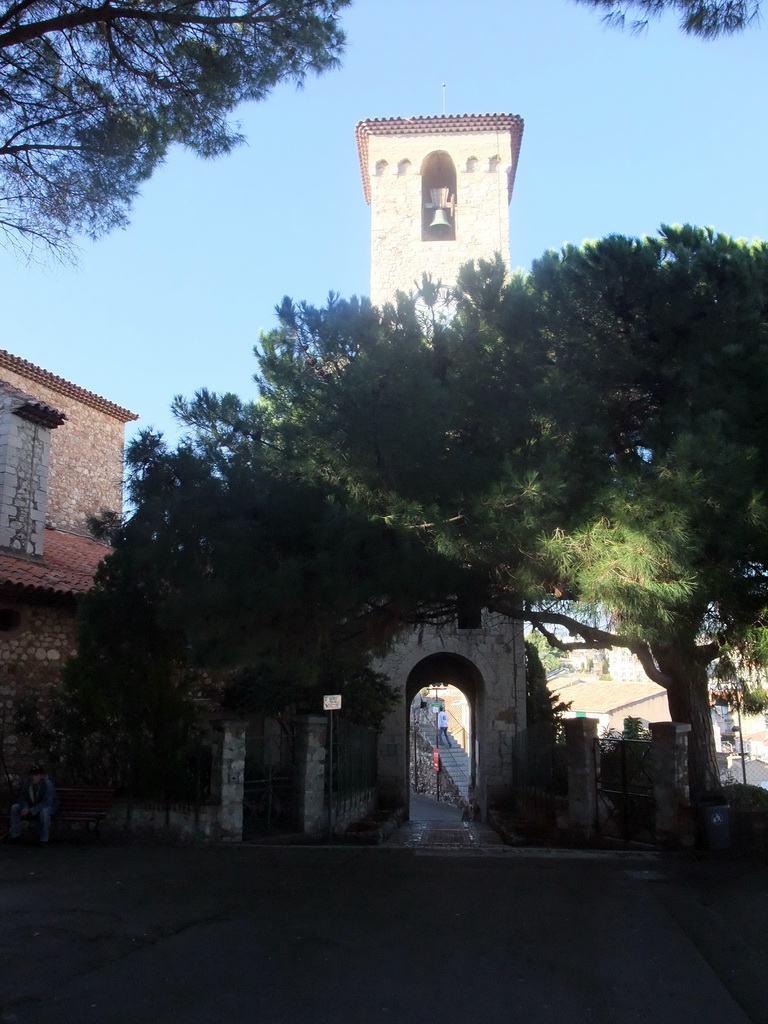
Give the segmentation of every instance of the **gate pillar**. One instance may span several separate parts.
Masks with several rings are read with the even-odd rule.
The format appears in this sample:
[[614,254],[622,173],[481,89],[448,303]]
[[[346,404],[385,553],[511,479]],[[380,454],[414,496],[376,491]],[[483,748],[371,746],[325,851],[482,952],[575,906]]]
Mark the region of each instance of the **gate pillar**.
[[582,838],[589,838],[595,833],[596,815],[596,757],[597,720],[586,718],[571,718],[563,720],[567,750],[568,794],[568,814],[570,830]]
[[688,776],[688,736],[691,730],[691,725],[671,722],[650,723],[652,738],[652,753],[654,769],[654,793],[656,809],[656,834],[659,842],[671,845],[688,845],[694,841],[694,836],[687,833],[691,830],[690,800]]
[[324,825],[327,720],[325,716],[308,714],[295,717],[296,735],[296,781],[295,788],[298,824],[300,831],[307,835],[318,835],[322,833]]
[[220,718],[211,720],[213,746],[212,755],[211,796],[214,803],[218,805],[217,837],[224,842],[242,842],[244,777],[245,767],[245,737],[247,722]]

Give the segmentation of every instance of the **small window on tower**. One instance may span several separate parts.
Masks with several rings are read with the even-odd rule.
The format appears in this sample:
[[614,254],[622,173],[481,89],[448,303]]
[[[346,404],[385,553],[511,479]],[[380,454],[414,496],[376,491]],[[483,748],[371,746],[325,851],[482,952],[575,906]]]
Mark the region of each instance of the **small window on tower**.
[[456,237],[456,171],[454,163],[449,154],[443,151],[436,151],[427,156],[422,166],[422,241],[453,241]]

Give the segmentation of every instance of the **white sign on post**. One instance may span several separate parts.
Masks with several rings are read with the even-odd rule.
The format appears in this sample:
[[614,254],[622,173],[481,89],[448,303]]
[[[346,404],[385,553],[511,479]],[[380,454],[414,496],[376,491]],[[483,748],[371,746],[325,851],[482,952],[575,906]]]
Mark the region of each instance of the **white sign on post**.
[[324,695],[323,700],[323,710],[327,711],[330,710],[339,710],[341,707],[342,698],[340,694],[334,695]]

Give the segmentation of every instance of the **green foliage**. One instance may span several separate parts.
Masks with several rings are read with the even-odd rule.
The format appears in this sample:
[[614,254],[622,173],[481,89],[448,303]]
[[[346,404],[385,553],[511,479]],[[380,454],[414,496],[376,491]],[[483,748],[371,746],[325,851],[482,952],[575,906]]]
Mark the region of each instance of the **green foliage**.
[[538,658],[545,673],[553,672],[561,666],[561,657],[559,652],[549,644],[545,637],[536,631],[532,631],[526,635],[526,643],[532,645],[536,650]]
[[631,716],[624,719],[622,735],[626,739],[643,740],[647,740],[651,739],[651,734],[649,729],[644,725],[640,719]]
[[[768,281],[768,250],[764,243],[748,243],[692,227],[664,227],[656,239],[609,238],[547,255],[534,266],[527,284],[542,318],[551,362],[545,377],[558,410],[550,425],[564,459],[569,499],[559,527],[546,536],[540,550],[546,572],[564,594],[606,608],[613,631],[642,659],[647,671],[668,690],[673,718],[691,722],[694,792],[716,785],[717,773],[708,721],[707,664],[729,656],[756,666],[764,660],[768,551],[764,491],[768,421],[763,397],[768,386],[768,326],[765,315]],[[571,623],[580,644],[601,644],[600,632]],[[603,645],[612,646],[610,634],[602,634]]]
[[207,158],[227,152],[243,140],[228,117],[242,101],[264,99],[276,84],[290,79],[300,85],[309,73],[320,73],[337,65],[343,42],[338,16],[349,0],[269,0],[265,4],[247,0],[186,0],[180,4],[148,0],[130,6],[66,0],[37,0],[33,3],[10,3],[0,13],[0,87],[3,95],[0,128],[0,223],[10,243],[64,245],[79,231],[94,236],[126,223],[129,208],[140,186],[163,161],[171,145],[180,144]]
[[[259,412],[245,409],[230,395],[221,400],[202,393],[188,413],[198,437],[169,450],[160,437],[146,432],[129,446],[130,494],[135,512],[125,524],[102,523],[115,548],[100,569],[95,587],[83,601],[78,654],[65,670],[65,695],[80,716],[79,736],[112,735],[123,775],[163,777],[163,766],[183,764],[194,723],[194,700],[203,690],[234,712],[279,716],[288,709],[319,711],[323,693],[342,693],[347,718],[377,727],[394,702],[390,686],[368,666],[371,653],[384,647],[403,625],[401,606],[410,609],[424,592],[418,571],[426,574],[434,556],[411,538],[361,514],[339,489],[303,480],[289,460],[276,460],[272,449],[255,442]],[[413,565],[416,577],[404,580],[398,570],[401,560]],[[370,579],[378,581],[382,591],[371,593]],[[203,430],[204,412],[210,416],[210,429]]]
[[691,227],[664,227],[657,238],[612,237],[548,254],[507,283],[500,260],[466,268],[447,307],[435,287],[381,309],[332,295],[323,310],[283,299],[276,329],[262,338],[258,352],[260,398],[252,403],[203,391],[175,408],[189,434],[175,450],[146,434],[129,451],[134,516],[117,535],[110,570],[148,600],[161,657],[191,645],[195,663],[210,673],[249,673],[249,692],[269,704],[291,692],[298,701],[333,680],[357,679],[372,651],[383,650],[406,622],[445,621],[461,610],[484,607],[530,622],[554,648],[565,651],[627,646],[668,692],[673,719],[692,725],[690,752],[694,795],[719,785],[709,715],[708,666],[718,662],[754,666],[768,665],[768,404],[768,248]]
[[433,293],[422,294],[422,313],[402,299],[381,311],[333,298],[324,311],[283,301],[280,328],[262,341],[259,379],[269,413],[264,437],[312,479],[341,488],[369,516],[414,535],[459,573],[455,588],[467,587],[486,606],[531,621],[553,646],[564,650],[628,646],[669,693],[674,718],[693,724],[692,759],[697,792],[717,780],[713,746],[707,728],[707,665],[730,654],[759,662],[766,647],[768,537],[763,482],[768,476],[768,345],[768,251],[763,243],[748,244],[693,227],[664,227],[656,239],[608,238],[547,255],[506,284],[500,264],[482,263],[463,271],[448,317],[439,310]]
[[[226,399],[217,409],[218,421],[208,434],[171,452],[158,438],[146,434],[128,449],[135,513],[117,537],[112,566],[134,578],[138,572],[158,596],[157,620],[164,631],[182,630],[193,652],[194,663],[215,674],[261,665],[272,679],[291,678],[296,689],[311,688],[332,676],[341,665],[356,664],[361,655],[383,647],[403,625],[402,610],[410,610],[423,594],[437,558],[415,538],[361,512],[340,487],[321,481],[298,457],[276,458],[273,445],[262,446],[238,427],[222,428]],[[448,574],[438,574],[434,587],[448,587]],[[411,564],[415,577],[403,577],[401,565]]]
[[359,660],[350,664],[324,662],[321,680],[310,679],[303,687],[297,683],[295,675],[287,675],[285,663],[262,658],[256,665],[250,665],[235,672],[231,680],[225,684],[222,700],[223,706],[239,714],[256,713],[281,720],[288,710],[316,714],[322,710],[322,695],[329,693],[341,693],[342,707],[344,718],[361,725],[379,729],[383,719],[396,705],[397,693],[382,674],[376,673]]
[[133,795],[189,797],[195,792],[189,776],[190,762],[200,741],[197,736],[193,698],[197,691],[195,675],[186,669],[185,637],[180,629],[165,629],[158,615],[161,594],[143,572],[143,563],[123,552],[105,560],[98,572],[95,588],[82,598],[77,654],[65,667],[57,716],[42,716],[42,725],[50,729],[62,716],[67,726],[61,730],[65,743],[58,758],[67,773],[127,789]]
[[551,693],[547,684],[546,672],[541,660],[538,645],[529,638],[525,641],[526,661],[526,721],[528,726],[546,725],[551,726],[554,732],[563,713],[571,707],[571,702],[561,702],[556,694]]
[[723,787],[723,795],[730,806],[739,809],[754,810],[768,810],[768,791],[758,786],[747,784],[730,784]]
[[634,32],[645,29],[650,19],[657,17],[667,11],[678,14],[680,27],[683,32],[706,38],[714,38],[737,33],[760,22],[761,0],[575,0],[603,12],[605,21],[611,25],[623,28],[626,24],[628,11],[637,12],[638,17],[628,23]]
[[27,738],[35,757],[39,757],[59,784],[66,782],[80,783],[104,780],[104,784],[117,783],[116,777],[105,774],[105,766],[110,763],[113,752],[111,737],[104,735],[84,735],[83,724],[77,709],[72,707],[57,688],[49,691],[25,694],[14,706],[14,725],[16,733]]

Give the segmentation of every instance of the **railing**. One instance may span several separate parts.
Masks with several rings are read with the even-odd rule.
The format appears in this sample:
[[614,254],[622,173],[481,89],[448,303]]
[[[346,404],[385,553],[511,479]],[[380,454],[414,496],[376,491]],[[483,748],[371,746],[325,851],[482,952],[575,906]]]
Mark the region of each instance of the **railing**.
[[[437,742],[437,713],[428,709],[413,709],[411,721],[412,728],[418,728],[425,739],[435,746]],[[448,730],[454,742],[462,748],[469,755],[469,734],[459,718],[451,708],[445,708],[449,718]]]
[[533,831],[539,828],[549,830],[556,821],[558,808],[567,801],[567,757],[564,743],[559,742],[554,727],[549,723],[540,723],[532,726],[514,736],[512,749],[513,773],[513,794],[516,819],[521,827],[528,827]]
[[[377,732],[373,729],[350,722],[339,716],[335,724],[334,738],[332,789],[335,820],[343,820],[349,813],[354,813],[361,804],[372,801],[375,797],[377,777]],[[330,771],[326,775],[327,785],[331,780]]]
[[[449,773],[460,792],[466,795],[470,787],[471,779],[469,761],[466,765],[449,757],[446,761],[444,755],[446,748],[440,746],[439,750],[444,769]],[[436,743],[435,729],[424,723],[418,722],[413,725],[414,731],[425,741],[434,748]],[[462,755],[467,756],[466,751],[459,746]],[[415,780],[411,780],[415,786]]]

